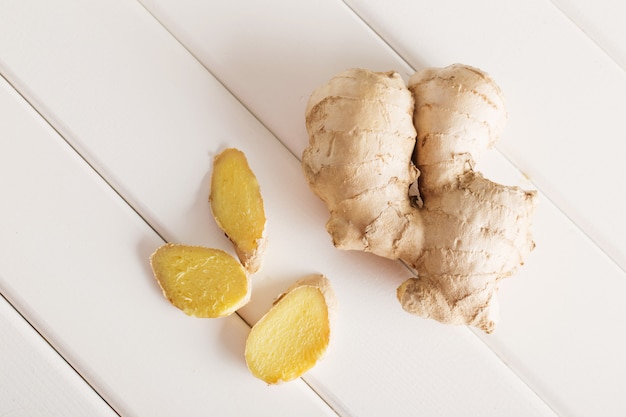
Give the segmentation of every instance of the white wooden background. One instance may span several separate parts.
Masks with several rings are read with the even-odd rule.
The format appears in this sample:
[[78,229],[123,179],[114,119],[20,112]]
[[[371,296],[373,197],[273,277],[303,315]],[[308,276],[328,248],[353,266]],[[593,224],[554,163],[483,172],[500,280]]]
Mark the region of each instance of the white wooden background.
[[[0,415],[15,416],[308,416],[626,416],[626,218],[623,214],[626,95],[626,4],[610,0],[444,1],[404,0],[232,1],[182,0],[0,0],[0,343]],[[307,142],[302,113],[310,91],[340,70],[355,67],[397,71],[407,78],[417,68],[467,63],[488,71],[503,88],[511,118],[504,138],[480,166],[490,178],[539,189],[541,198],[534,229],[537,248],[517,275],[501,285],[501,322],[493,336],[464,327],[449,327],[406,314],[395,300],[395,289],[409,274],[400,264],[364,254],[336,251],[325,232],[326,209],[310,192],[303,179],[298,158]],[[164,240],[232,249],[212,221],[207,201],[212,156],[228,145],[242,148],[260,180],[267,207],[270,244],[263,268],[254,278],[253,301],[236,315],[218,320],[190,319],[167,303],[154,281],[146,259]],[[248,328],[266,311],[274,297],[294,280],[310,272],[322,272],[332,279],[340,304],[336,336],[325,360],[299,380],[271,388],[250,376],[242,356]]]

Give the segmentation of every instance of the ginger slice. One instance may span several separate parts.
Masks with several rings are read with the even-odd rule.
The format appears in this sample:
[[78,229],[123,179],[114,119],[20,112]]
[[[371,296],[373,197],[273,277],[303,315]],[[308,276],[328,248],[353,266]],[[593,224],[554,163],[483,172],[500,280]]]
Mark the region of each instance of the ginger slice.
[[259,184],[255,175],[250,168],[243,152],[233,148],[229,148],[217,155],[214,162],[209,199],[213,215],[218,225],[230,239],[241,262],[249,273],[255,273],[260,267],[266,241],[265,232],[266,218]]
[[150,261],[155,277],[161,288],[165,297],[175,306],[191,317],[212,318],[227,316],[247,303],[250,297],[251,288],[247,274],[241,264],[232,256],[222,250],[203,247],[169,243],[160,247],[152,254]]
[[278,298],[271,309],[254,325],[246,341],[245,356],[247,365],[253,375],[269,384],[275,384],[296,379],[314,366],[325,354],[330,340],[332,316],[335,306],[335,300],[329,281],[322,275],[314,275],[298,282]]

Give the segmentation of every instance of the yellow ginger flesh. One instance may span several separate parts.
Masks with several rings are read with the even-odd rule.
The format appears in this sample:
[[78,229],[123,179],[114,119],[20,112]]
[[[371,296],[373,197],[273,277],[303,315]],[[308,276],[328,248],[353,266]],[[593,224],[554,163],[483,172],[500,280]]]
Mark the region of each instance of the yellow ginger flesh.
[[245,357],[247,365],[253,375],[269,384],[275,384],[292,380],[299,377],[314,366],[324,355],[329,345],[331,328],[330,311],[333,308],[328,280],[320,276],[322,285],[299,283],[280,297],[274,305],[253,327],[247,339],[245,349]]
[[160,286],[165,297],[175,306],[188,315],[203,318],[213,318],[226,316],[232,313],[247,303],[249,299],[251,290],[247,274],[239,262],[223,250],[178,244],[166,244],[157,249],[150,258],[151,265],[156,279]]
[[306,121],[310,142],[303,154],[303,170],[312,190],[327,203],[331,215],[327,228],[336,246],[343,249],[359,249],[392,259],[400,259],[415,269],[419,277],[409,279],[398,288],[398,297],[405,310],[449,324],[470,324],[492,333],[495,323],[493,303],[499,280],[513,274],[534,245],[529,231],[537,193],[493,183],[472,169],[481,152],[491,147],[498,139],[507,117],[500,89],[486,73],[464,65],[454,65],[442,69],[433,68],[420,71],[411,77],[408,88],[396,72],[378,73],[357,69],[343,72],[312,93],[306,112]]
[[251,274],[259,270],[266,242],[265,232],[266,218],[259,184],[255,175],[251,169],[243,152],[233,148],[229,148],[217,155],[214,161],[213,171],[211,181],[211,190],[209,198],[213,215],[218,225],[230,239],[242,264]]

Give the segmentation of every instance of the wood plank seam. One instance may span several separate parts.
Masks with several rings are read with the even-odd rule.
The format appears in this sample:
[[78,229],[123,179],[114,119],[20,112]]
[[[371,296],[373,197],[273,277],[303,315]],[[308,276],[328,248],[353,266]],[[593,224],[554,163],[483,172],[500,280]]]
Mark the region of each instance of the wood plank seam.
[[562,15],[573,25],[582,33],[604,53],[610,60],[624,72],[626,73],[626,67],[620,64],[616,58],[599,42],[592,36],[572,17],[554,0],[548,0],[549,3]]
[[299,156],[293,153],[270,127],[253,112],[251,108],[247,105],[209,68],[197,56],[193,51],[189,48],[156,16],[144,4],[141,0],[136,0],[139,5],[153,18],[156,23],[160,26],[200,65],[240,104],[243,108],[285,148],[295,158],[299,160]]
[[114,412],[121,417],[121,414],[116,410],[113,407],[80,372],[54,345],[54,344],[45,337],[37,328],[15,305],[3,292],[2,288],[0,288],[0,295],[24,321],[41,339],[44,343],[50,347],[61,359],[84,383]]

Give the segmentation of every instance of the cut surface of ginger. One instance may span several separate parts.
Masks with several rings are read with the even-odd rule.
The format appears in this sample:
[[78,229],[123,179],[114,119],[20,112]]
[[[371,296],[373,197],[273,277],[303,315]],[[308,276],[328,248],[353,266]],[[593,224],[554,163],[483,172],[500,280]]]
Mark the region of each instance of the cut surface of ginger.
[[260,268],[261,259],[265,246],[265,232],[266,218],[259,184],[255,175],[250,168],[243,152],[233,148],[229,148],[217,155],[214,162],[209,199],[213,215],[218,225],[233,243],[237,254],[244,267],[252,274]]
[[283,295],[252,329],[246,342],[245,356],[248,367],[253,375],[269,384],[275,384],[292,380],[297,378],[313,367],[324,355],[329,344],[330,334],[329,305],[322,288],[312,285],[300,285]]
[[165,297],[176,307],[183,311],[186,315],[203,318],[213,318],[226,316],[232,313],[247,303],[250,296],[250,286],[247,274],[239,262],[231,255],[221,250],[203,247],[169,243],[158,248],[151,257],[150,261],[155,277],[161,288]]

